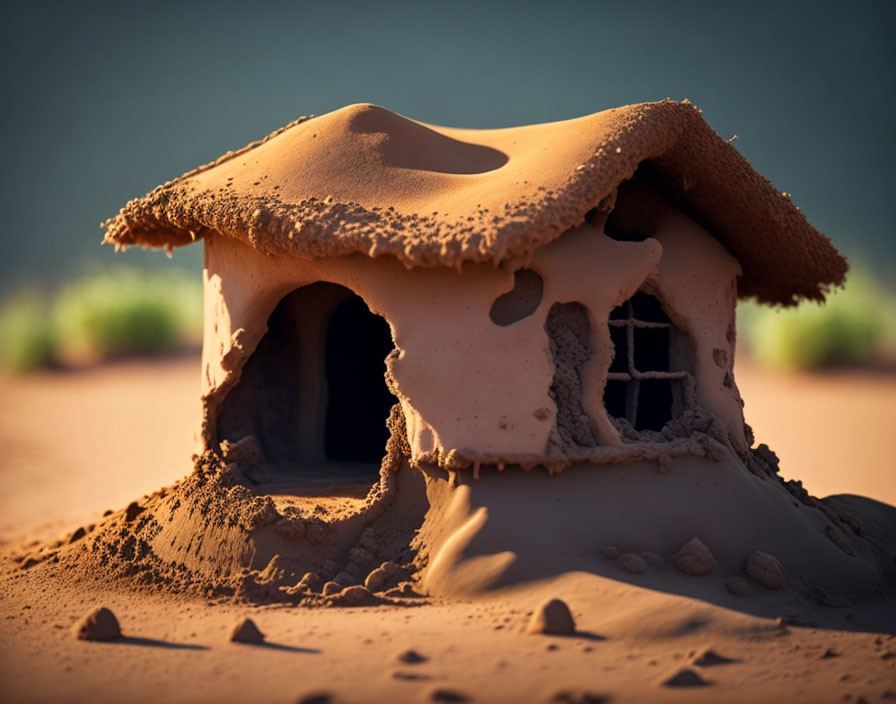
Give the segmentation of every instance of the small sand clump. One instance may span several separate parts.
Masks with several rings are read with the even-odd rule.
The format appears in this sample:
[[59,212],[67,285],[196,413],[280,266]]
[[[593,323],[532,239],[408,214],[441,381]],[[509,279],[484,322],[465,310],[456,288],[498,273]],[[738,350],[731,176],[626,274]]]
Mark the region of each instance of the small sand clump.
[[619,559],[620,566],[628,572],[634,574],[643,574],[647,572],[649,568],[644,559],[638,555],[632,554],[624,554]]
[[693,661],[693,665],[701,667],[710,667],[735,663],[737,660],[723,656],[711,649],[707,648],[700,652]]
[[133,501],[126,507],[125,512],[125,522],[130,523],[134,521],[137,517],[147,509],[141,506],[135,501]]
[[297,586],[301,592],[316,593],[320,593],[324,585],[323,579],[317,574],[312,572],[308,572],[302,577]]
[[704,576],[712,574],[718,566],[718,564],[710,551],[699,539],[695,537],[686,543],[673,558],[677,567],[686,574],[693,576]]
[[329,581],[324,584],[322,588],[322,594],[325,596],[331,596],[336,594],[342,591],[343,586],[338,583],[334,581]]
[[708,685],[709,683],[701,677],[698,673],[691,669],[687,668],[683,668],[662,681],[662,685],[668,687],[699,687]]
[[556,692],[548,699],[549,704],[606,704],[613,700],[608,696],[587,691],[565,689]]
[[264,642],[264,635],[250,618],[245,618],[237,624],[232,631],[229,637],[229,641],[242,643],[257,644]]
[[639,555],[650,568],[655,571],[669,571],[669,566],[661,556],[653,552],[645,551]]
[[332,695],[327,692],[312,692],[312,693],[301,695],[297,701],[297,704],[333,704],[335,701]]
[[468,696],[456,690],[443,687],[437,687],[429,691],[426,700],[431,702],[450,703],[461,703],[471,701]]
[[403,651],[396,656],[396,660],[405,664],[419,664],[427,661],[427,658],[413,649],[408,649]]
[[391,561],[387,561],[382,563],[379,567],[371,571],[365,581],[365,585],[370,591],[375,592],[383,591],[392,587],[401,578],[402,569],[395,563]]
[[787,578],[782,564],[772,555],[759,551],[754,551],[748,557],[745,569],[746,574],[752,579],[766,589],[774,590],[783,588],[787,586]]
[[264,460],[264,454],[258,441],[253,435],[248,435],[235,442],[231,443],[225,440],[221,444],[222,453],[226,461],[249,467],[258,464]]
[[415,591],[413,583],[405,581],[392,588],[385,591],[384,595],[388,597],[418,598],[422,596]]
[[752,594],[752,589],[746,580],[739,578],[732,578],[726,584],[727,590],[732,594],[738,596],[748,596]]
[[116,617],[111,610],[105,607],[98,607],[87,614],[74,626],[73,633],[76,638],[82,640],[103,641],[116,639],[122,637],[120,626]]
[[605,558],[610,560],[614,560],[618,558],[620,553],[616,547],[612,546],[608,546],[603,549],[602,553]]
[[385,588],[389,581],[389,577],[385,570],[381,568],[377,568],[370,572],[370,573],[365,580],[365,586],[369,591],[374,592],[382,591]]
[[368,606],[382,603],[382,600],[373,595],[366,587],[358,585],[354,585],[346,587],[339,592],[330,596],[330,603],[339,606]]
[[534,634],[561,635],[568,635],[574,633],[575,625],[572,615],[566,603],[559,599],[548,599],[537,607],[530,620],[527,629],[527,633]]

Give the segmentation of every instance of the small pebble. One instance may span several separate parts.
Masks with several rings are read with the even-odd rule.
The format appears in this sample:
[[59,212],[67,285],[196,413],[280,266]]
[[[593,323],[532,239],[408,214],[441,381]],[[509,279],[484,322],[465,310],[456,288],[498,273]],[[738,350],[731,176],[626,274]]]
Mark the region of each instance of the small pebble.
[[697,538],[693,538],[680,549],[673,559],[677,567],[686,574],[693,576],[705,576],[711,574],[719,566],[709,549]]
[[81,640],[102,641],[117,639],[122,636],[118,620],[111,610],[105,607],[98,607],[87,614],[74,626],[73,633],[76,638]]
[[458,691],[444,687],[437,687],[429,691],[428,697],[428,701],[444,703],[462,703],[471,701],[468,696]]
[[661,556],[653,552],[646,551],[641,553],[639,555],[652,570],[657,571],[669,571],[669,566]]
[[707,649],[698,654],[697,656],[693,661],[693,665],[701,667],[710,667],[734,663],[738,661],[722,656],[711,649]]
[[640,556],[633,554],[626,554],[619,558],[619,563],[621,567],[630,573],[635,574],[643,574],[647,572],[649,568],[646,562]]
[[748,576],[766,589],[774,590],[783,588],[787,586],[787,578],[782,564],[772,555],[759,551],[754,551],[749,556],[746,563],[745,572]]
[[253,644],[259,644],[264,642],[264,635],[250,618],[245,618],[237,624],[232,631],[229,637],[230,641],[235,642]]
[[532,615],[527,628],[527,633],[534,634],[569,635],[575,632],[574,620],[566,603],[559,599],[549,599],[539,605],[535,610]]
[[696,672],[688,668],[684,668],[663,680],[662,685],[669,687],[700,687],[710,684],[705,680]]
[[376,568],[368,575],[365,581],[365,587],[372,592],[382,591],[387,585],[389,577],[386,572],[386,571],[381,568]]
[[301,590],[313,593],[320,593],[324,585],[323,579],[317,574],[312,572],[308,572],[303,576],[298,585]]
[[748,596],[752,593],[752,589],[747,581],[739,578],[735,578],[728,581],[726,585],[727,590],[732,594],[739,596]]
[[327,692],[314,692],[300,696],[296,704],[331,704],[335,701],[332,695]]
[[408,649],[403,651],[396,656],[396,660],[405,664],[419,664],[427,661],[427,658],[416,651],[412,649]]

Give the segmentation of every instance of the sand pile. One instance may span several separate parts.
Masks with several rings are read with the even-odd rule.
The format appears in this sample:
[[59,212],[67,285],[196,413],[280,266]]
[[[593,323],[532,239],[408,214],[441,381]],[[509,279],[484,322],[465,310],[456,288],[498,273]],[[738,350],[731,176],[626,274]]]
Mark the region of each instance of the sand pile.
[[[18,555],[19,568],[119,583],[123,586],[233,598],[254,603],[283,602],[313,606],[365,606],[398,602],[418,594],[466,595],[579,569],[724,603],[735,597],[740,607],[751,611],[755,594],[835,608],[893,594],[895,548],[886,529],[893,524],[895,509],[853,496],[848,502],[862,517],[843,511],[844,500],[813,500],[795,484],[778,480],[772,454],[764,449],[751,454],[752,473],[732,458],[718,462],[692,457],[674,458],[664,474],[650,461],[615,467],[575,466],[559,474],[511,467],[449,474],[434,468],[415,469],[396,451],[384,463],[379,482],[371,489],[367,510],[343,520],[281,507],[269,496],[258,495],[235,479],[235,467],[209,451],[197,459],[194,472],[181,482],[109,514],[96,526]],[[542,632],[568,632],[572,622],[561,602],[550,602],[533,617]]]

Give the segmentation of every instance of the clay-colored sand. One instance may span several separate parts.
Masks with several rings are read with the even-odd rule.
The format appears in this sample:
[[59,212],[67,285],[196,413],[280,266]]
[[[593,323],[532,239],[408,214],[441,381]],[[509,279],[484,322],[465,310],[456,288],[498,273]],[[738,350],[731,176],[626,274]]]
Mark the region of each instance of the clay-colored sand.
[[846,370],[817,374],[789,374],[761,369],[745,360],[737,363],[736,380],[746,403],[744,413],[758,440],[768,444],[781,459],[781,473],[785,478],[802,480],[805,487],[816,497],[847,493],[870,497],[896,506],[896,461],[893,449],[893,420],[896,415],[896,374]]
[[[760,590],[743,599],[752,615],[720,606],[718,577],[683,577],[660,571],[635,576],[614,562],[598,557],[604,576],[579,572],[470,600],[408,600],[421,605],[352,609],[330,608],[255,607],[143,592],[136,594],[81,584],[61,571],[51,583],[34,570],[3,570],[0,604],[0,672],[4,701],[129,702],[295,702],[315,693],[330,693],[332,702],[432,702],[434,689],[450,690],[481,702],[589,701],[552,698],[564,691],[606,696],[613,702],[767,702],[881,701],[896,688],[896,638],[872,632],[893,623],[894,607],[878,607],[877,629],[862,616],[856,623],[849,608],[811,612],[799,601],[789,607]],[[8,539],[37,529],[46,534],[48,520],[65,530],[172,481],[188,471],[198,359],[116,365],[79,374],[51,374],[0,382],[2,537]],[[746,413],[758,436],[781,452],[783,475],[799,477],[817,495],[844,491],[892,501],[896,486],[882,445],[890,435],[888,409],[896,403],[896,386],[891,378],[872,375],[781,377],[740,365],[736,373],[748,402]],[[569,637],[526,635],[529,612],[547,597],[560,597],[570,605],[579,633]],[[69,628],[91,608],[105,604],[118,616],[125,640],[98,643],[74,640]],[[247,614],[267,636],[265,646],[230,643],[228,633]],[[822,615],[829,628],[778,624],[778,616],[806,623]],[[668,593],[680,579],[691,579],[689,598]],[[397,657],[412,648],[426,661],[410,665]],[[849,469],[835,473],[825,459],[841,457]],[[708,666],[707,650],[734,662]],[[700,680],[710,683],[699,688],[663,685]],[[807,418],[806,424],[785,423],[793,417]]]
[[0,494],[3,498],[0,514],[0,542],[28,532],[62,531],[99,517],[105,509],[115,509],[190,472],[194,433],[198,422],[199,359],[192,356],[155,362],[125,362],[79,372],[46,372],[23,378],[0,377]]

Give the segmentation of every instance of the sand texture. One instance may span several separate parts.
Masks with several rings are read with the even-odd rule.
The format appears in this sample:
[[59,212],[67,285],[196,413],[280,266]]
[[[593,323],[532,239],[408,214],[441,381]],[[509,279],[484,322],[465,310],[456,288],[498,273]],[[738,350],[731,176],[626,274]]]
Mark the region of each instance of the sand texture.
[[[29,437],[41,437],[45,410],[23,402],[15,424],[20,442],[5,453],[2,476],[20,475],[4,499],[19,510],[15,528],[6,532],[0,604],[0,669],[6,702],[182,702],[385,702],[472,701],[476,702],[885,701],[894,693],[896,605],[865,546],[869,535],[892,523],[892,508],[856,497],[838,497],[832,504],[859,517],[865,537],[843,522],[838,535],[818,507],[802,503],[774,482],[708,459],[676,459],[660,474],[655,463],[614,469],[577,467],[557,475],[481,471],[479,480],[462,477],[438,522],[411,515],[402,500],[424,481],[398,467],[386,492],[398,509],[391,519],[386,510],[357,548],[339,548],[339,525],[291,520],[283,525],[319,525],[325,534],[316,540],[340,559],[309,576],[297,556],[276,558],[280,504],[248,495],[209,460],[205,470],[102,516],[107,496],[80,495],[68,512],[83,528],[31,544],[21,534],[46,535],[41,473],[29,469],[54,452],[50,445],[22,454]],[[179,378],[198,365],[193,361],[161,366],[121,365],[48,385],[55,375],[2,383],[3,397],[27,400],[36,388],[57,412],[75,411],[85,388],[104,388],[109,407],[124,406],[144,379],[176,407],[193,396]],[[414,553],[399,550],[401,544],[441,544],[431,563],[443,563],[442,588],[465,596],[428,596],[425,584],[413,579]],[[92,447],[69,451],[60,487],[100,482],[121,468],[77,459],[92,456]],[[805,377],[788,402],[798,409],[801,388],[809,405],[851,403],[848,389],[835,379]],[[71,630],[101,605],[113,612],[124,636],[106,641],[80,641]],[[143,440],[139,424],[93,429],[96,439],[125,452]],[[176,437],[183,421],[161,404],[147,409],[145,422]],[[257,567],[221,578],[234,544],[256,551]],[[749,369],[745,392],[758,400],[778,390],[777,378]],[[849,437],[853,424],[885,432],[885,417],[858,413],[841,421],[842,437]],[[248,617],[265,636],[263,643],[230,642],[233,631]],[[675,563],[682,554],[705,558],[704,548],[715,563],[695,576]],[[178,543],[191,509],[203,523],[200,543]],[[566,635],[531,634],[532,621],[557,623]],[[166,458],[166,448],[149,446],[140,461],[149,467]],[[750,418],[757,427],[777,424],[771,406]],[[132,474],[124,497],[138,496],[147,476]],[[544,610],[555,599],[569,607],[570,622]],[[817,459],[796,472],[813,489]],[[415,542],[402,530],[402,522],[423,521]],[[863,485],[862,472],[878,473],[871,457],[869,466],[856,465],[856,485]],[[89,420],[74,413],[69,432],[78,433]],[[503,585],[509,570],[527,575],[522,583]],[[869,387],[888,397],[890,385],[869,380]],[[626,558],[635,558],[644,569],[628,570]],[[570,547],[566,555],[554,550],[557,539]],[[162,484],[178,479],[173,466]],[[250,447],[233,456],[251,459]],[[325,597],[324,579],[334,586]]]
[[622,107],[564,122],[491,130],[471,130],[429,126],[370,104],[353,105],[313,119],[303,118],[258,142],[167,183],[128,204],[106,224],[106,241],[119,246],[173,247],[189,244],[199,238],[225,236],[243,241],[265,253],[325,257],[353,254],[375,257],[391,254],[408,266],[460,266],[464,262],[498,263],[526,256],[582,222],[589,210],[612,208],[617,186],[641,168],[646,178],[721,240],[744,268],[739,294],[789,306],[802,298],[821,300],[829,286],[842,283],[847,265],[825,236],[814,229],[786,194],[775,189],[734,148],[714,133],[693,104],[667,101]]

